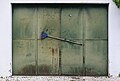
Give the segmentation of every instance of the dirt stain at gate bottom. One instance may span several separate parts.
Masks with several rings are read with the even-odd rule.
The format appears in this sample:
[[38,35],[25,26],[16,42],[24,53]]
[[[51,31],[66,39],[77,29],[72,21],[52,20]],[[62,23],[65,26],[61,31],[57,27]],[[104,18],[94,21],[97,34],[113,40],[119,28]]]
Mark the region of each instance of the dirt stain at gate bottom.
[[[36,73],[36,66],[32,65],[26,65],[25,67],[21,69],[18,73],[18,74],[22,75],[20,74],[25,75],[35,75]],[[52,72],[52,66],[51,65],[47,65],[43,64],[39,66],[38,67],[38,75],[41,74],[51,74]]]
[[36,72],[36,67],[33,65],[27,65],[19,71],[19,74],[28,75],[34,75]]
[[51,65],[47,65],[43,64],[38,67],[39,74],[48,74],[52,73],[52,69]]

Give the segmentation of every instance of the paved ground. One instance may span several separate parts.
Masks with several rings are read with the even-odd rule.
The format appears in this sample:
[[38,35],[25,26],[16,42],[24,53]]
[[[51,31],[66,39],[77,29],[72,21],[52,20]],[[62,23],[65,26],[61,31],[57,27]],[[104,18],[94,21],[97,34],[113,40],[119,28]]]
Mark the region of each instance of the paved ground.
[[29,77],[21,76],[13,76],[15,77],[11,76],[13,77],[2,77],[1,76],[0,81],[120,81],[120,78],[118,77],[80,77],[68,76],[70,77],[66,76],[27,76]]

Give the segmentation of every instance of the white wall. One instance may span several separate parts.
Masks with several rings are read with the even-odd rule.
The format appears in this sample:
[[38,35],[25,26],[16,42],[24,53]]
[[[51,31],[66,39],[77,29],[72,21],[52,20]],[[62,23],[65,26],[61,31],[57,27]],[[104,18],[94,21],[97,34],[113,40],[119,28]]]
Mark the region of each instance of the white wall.
[[11,61],[11,48],[12,50],[11,45],[11,35],[12,37],[11,32],[11,19],[10,8],[11,10],[9,2],[11,1],[5,0],[1,0],[0,7],[0,76],[6,76],[10,75],[9,69],[10,71],[11,67],[10,65]]
[[6,0],[1,0],[0,7],[0,76],[8,76],[12,75],[11,70],[12,72],[12,27],[11,18],[12,20],[11,11],[11,3],[30,3],[28,2],[33,3],[33,2],[35,3],[39,3],[43,2],[43,3],[47,2],[54,3],[71,3],[69,2],[74,3],[109,3],[109,19],[108,23],[109,39],[108,38],[109,42],[109,69],[108,67],[110,75],[117,76],[120,72],[120,8],[117,8],[115,4],[111,1],[113,0],[79,0],[73,1],[75,0],[68,0],[70,1],[66,0],[67,1],[63,0],[59,1],[55,0],[54,1],[48,0],[49,1],[42,0],[44,1],[36,0],[12,0],[14,1]]
[[109,64],[110,74],[113,75],[118,75],[120,72],[120,8],[117,8],[115,4],[111,1],[109,7]]

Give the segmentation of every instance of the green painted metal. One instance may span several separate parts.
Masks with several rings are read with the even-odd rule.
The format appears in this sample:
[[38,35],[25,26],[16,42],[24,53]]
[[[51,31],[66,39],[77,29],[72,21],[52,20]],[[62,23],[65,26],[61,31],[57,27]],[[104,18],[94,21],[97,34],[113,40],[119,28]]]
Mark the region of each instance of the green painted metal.
[[39,31],[38,36],[38,40],[39,38],[38,45],[38,74],[43,75],[41,74],[46,75],[58,75],[59,69],[59,41],[57,40],[53,40],[55,39],[48,38],[44,40],[41,40],[40,36],[43,31],[47,33],[48,34],[53,35],[59,37],[60,35],[60,30],[59,32],[60,26],[60,8],[54,7],[45,7],[43,8],[38,8],[38,33]]
[[13,40],[13,74],[20,75],[35,75],[36,73],[35,57],[36,51],[36,41],[32,40]]
[[35,39],[36,25],[36,13],[35,8],[34,8],[30,6],[21,6],[15,5],[17,6],[13,6],[13,33],[12,31],[13,35],[13,74],[20,75],[35,75],[36,73],[36,60],[35,62],[36,56],[36,49],[37,47]]
[[93,75],[99,76],[99,75],[103,76],[108,75],[108,68],[107,70],[108,66],[107,62],[108,60],[108,53],[107,51],[108,47],[107,40],[108,42],[107,37],[108,36],[107,33],[108,33],[107,30],[107,6],[102,6],[98,7],[94,6],[89,6],[84,9],[84,18],[85,20],[84,25],[85,29],[83,30],[85,30],[84,35],[85,33],[85,49],[84,47],[85,51],[85,63],[86,75],[92,76]]
[[84,16],[85,22],[84,20],[85,30],[85,39],[107,39],[107,32],[108,34],[107,29],[107,7],[102,6],[98,7],[94,6],[89,6],[85,8],[84,12]]
[[[83,61],[82,50],[83,52],[81,45],[71,44],[72,43],[67,43],[63,41],[62,43],[61,41],[62,46],[61,44],[61,58],[62,74],[65,75],[82,75],[83,73]],[[61,37],[64,38],[71,40],[76,42],[76,41],[82,44],[82,31],[83,33],[81,23],[82,22],[81,19],[82,16],[79,11],[79,8],[75,7],[74,8],[70,7],[62,7],[61,18]]]
[[36,28],[35,28],[37,24],[35,23],[37,22],[36,19],[36,9],[34,7],[28,6],[16,6],[14,7],[13,5],[14,10],[13,8],[13,39],[17,39],[15,40],[20,39],[35,39],[36,35],[35,37]]
[[[108,75],[108,54],[107,50],[108,50],[107,23],[108,23],[107,18],[107,6],[105,5],[93,5],[14,5],[13,8],[13,74],[18,75],[82,75],[87,76]],[[54,36],[58,38],[65,38],[68,40],[72,40],[73,42],[77,42],[81,44],[82,44],[82,46],[50,38],[47,38],[42,40],[41,41],[40,36],[43,31],[49,35]]]
[[107,41],[105,40],[92,40],[84,42],[86,43],[85,48],[85,60],[86,74],[88,76],[104,76],[108,75],[107,72],[108,74],[107,65],[107,60],[108,62],[107,57],[107,51],[106,51],[108,47],[107,46]]

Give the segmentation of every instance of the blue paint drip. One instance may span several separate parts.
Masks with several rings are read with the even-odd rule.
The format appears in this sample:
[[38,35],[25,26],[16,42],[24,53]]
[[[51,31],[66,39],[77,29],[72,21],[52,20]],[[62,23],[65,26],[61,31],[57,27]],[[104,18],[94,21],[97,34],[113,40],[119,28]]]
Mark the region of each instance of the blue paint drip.
[[42,32],[41,35],[41,39],[44,39],[48,37],[48,34],[44,32]]

